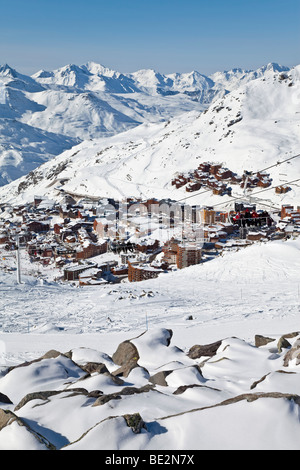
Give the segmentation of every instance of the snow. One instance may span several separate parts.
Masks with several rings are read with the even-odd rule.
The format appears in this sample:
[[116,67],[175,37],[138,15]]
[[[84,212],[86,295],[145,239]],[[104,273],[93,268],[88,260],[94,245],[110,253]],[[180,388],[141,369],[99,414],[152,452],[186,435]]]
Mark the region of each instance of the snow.
[[[119,284],[112,289],[110,285],[80,288],[45,281],[42,285],[29,276],[24,276],[22,285],[16,285],[15,273],[1,273],[0,282],[1,366],[0,391],[11,399],[13,404],[0,407],[12,410],[26,394],[44,390],[61,391],[42,402],[32,400],[13,413],[26,420],[56,447],[64,449],[136,449],[299,449],[298,404],[283,397],[273,397],[272,393],[296,394],[299,387],[298,365],[293,360],[284,368],[283,359],[287,350],[279,351],[276,346],[281,335],[299,331],[299,306],[300,238],[260,243],[224,255],[206,263],[135,284]],[[111,360],[120,342],[128,340],[134,344],[139,354],[138,367],[132,370],[122,386],[115,383],[110,376],[96,373],[87,376],[81,367],[88,362],[104,363],[111,374],[120,367]],[[88,393],[102,389],[105,394],[120,393],[125,386],[142,387],[149,383],[149,377],[161,371],[167,371],[166,386],[159,385],[147,392],[125,396],[101,406],[92,406],[96,400],[81,394],[70,395],[70,391],[84,388]],[[36,441],[15,423],[0,430],[1,448],[38,448]],[[194,344],[209,344],[221,340],[216,356],[191,359],[186,353]],[[124,421],[123,414],[139,412],[146,424],[140,434],[134,434]],[[4,368],[39,358],[52,349],[64,353],[71,351],[72,360],[62,355],[33,362],[25,367],[17,367],[7,374]],[[259,348],[253,346],[256,334],[271,337],[273,342]],[[266,395],[251,402],[241,396],[250,393]],[[181,385],[190,386],[181,394],[173,394]],[[153,297],[140,296],[144,290],[153,292]],[[225,405],[225,400],[242,397]]]
[[136,72],[125,74],[111,70],[102,65],[91,62],[81,66],[70,64],[53,71],[39,71],[31,77],[21,74],[7,65],[0,67],[0,119],[1,123],[0,142],[1,153],[6,159],[0,163],[0,186],[13,181],[82,141],[112,136],[146,123],[166,122],[175,117],[191,111],[202,112],[215,102],[241,86],[260,79],[271,79],[282,71],[289,74],[291,70],[273,63],[254,71],[241,71],[237,69],[207,77],[197,71],[164,75],[152,70],[140,70]]
[[[34,177],[24,177],[0,190],[3,200],[32,200],[34,194],[41,194],[49,198],[59,200],[65,192],[76,196],[109,197],[121,200],[128,195],[133,197],[181,200],[185,201],[188,196],[190,204],[209,205],[219,205],[221,209],[233,203],[228,196],[212,195],[212,191],[201,190],[194,193],[187,193],[185,186],[177,189],[170,183],[176,174],[192,172],[203,162],[219,162],[240,176],[245,170],[256,172],[271,167],[268,171],[273,184],[268,188],[255,188],[252,192],[252,201],[274,204],[277,208],[286,203],[297,203],[299,199],[299,187],[296,180],[299,173],[300,158],[291,158],[299,155],[299,81],[299,66],[289,70],[288,78],[281,80],[280,73],[271,73],[248,82],[211,104],[205,112],[192,111],[163,122],[153,123],[145,123],[111,137],[83,142],[46,163],[33,172]],[[294,182],[291,186],[291,190],[284,194],[276,194],[274,186],[286,184],[290,182]],[[232,197],[243,197],[244,190],[232,184]],[[20,183],[25,186],[25,191],[18,192]],[[282,163],[276,166],[277,161]]]
[[[21,251],[22,283],[17,283],[15,257],[0,247],[0,400],[0,449],[41,450],[51,446],[64,450],[204,450],[229,449],[299,450],[299,351],[287,362],[287,354],[299,344],[300,238],[292,236],[288,240],[259,241],[244,247],[236,247],[198,265],[161,274],[155,279],[134,283],[104,284],[79,287],[77,283],[65,283],[55,280],[58,272],[50,266],[41,266],[37,276],[26,254]],[[226,166],[239,173],[245,169],[256,171],[299,153],[299,66],[291,70],[271,64],[256,73],[237,70],[207,79],[196,72],[182,76],[163,76],[154,71],[140,71],[127,77],[94,63],[83,66],[69,66],[53,72],[40,72],[30,79],[19,75],[7,66],[0,68],[1,80],[6,84],[18,79],[18,90],[26,90],[28,100],[53,111],[55,133],[59,131],[58,107],[65,98],[64,86],[77,104],[83,99],[95,104],[89,90],[93,84],[98,101],[105,88],[123,85],[124,94],[109,98],[124,103],[126,93],[134,101],[144,88],[143,103],[149,105],[157,94],[160,105],[170,97],[162,96],[160,86],[166,91],[190,90],[195,82],[218,89],[233,89],[209,106],[206,113],[192,111],[164,122],[145,122],[120,134],[84,142],[45,163],[30,175],[1,188],[1,202],[31,202],[36,194],[44,196],[44,207],[50,206],[66,192],[76,195],[110,197],[135,196],[182,198],[187,196],[185,189],[175,190],[170,183],[174,174],[191,171],[204,161],[226,162]],[[125,373],[112,357],[123,341],[130,342],[136,349],[138,357],[134,368]],[[274,189],[264,197],[252,197],[252,201],[278,206],[285,204],[299,205],[299,186],[293,185],[291,191],[283,195],[276,195]],[[283,172],[287,181],[298,178],[300,160],[296,158],[271,170],[273,184],[281,184]],[[188,354],[193,345],[208,345],[217,343],[215,354],[193,358]],[[124,416],[139,413],[145,425],[136,434],[128,425]],[[207,195],[193,199],[201,204],[227,204],[223,197]],[[106,365],[107,371],[86,373],[86,363]],[[128,123],[137,114],[136,102],[125,120],[115,114],[118,122]],[[19,153],[13,147],[4,157],[5,166],[9,155],[22,165]],[[45,111],[21,114],[33,127],[34,119]],[[268,343],[259,347],[255,343],[256,334],[270,338]],[[66,111],[65,129],[71,126],[72,104]],[[239,113],[244,117],[229,128],[235,130],[229,138],[224,135]],[[99,263],[114,259],[116,255],[107,254],[96,257]],[[2,427],[2,421],[10,411],[15,418]],[[279,347],[279,338],[285,336],[289,343]],[[278,79],[281,72],[285,72],[292,78]],[[18,194],[15,189],[24,182],[24,190]],[[165,382],[153,383],[159,373]],[[9,221],[12,215],[8,212],[1,214]],[[237,82],[244,82],[241,88],[235,88]],[[24,109],[33,104],[23,101]],[[24,123],[15,121],[20,130]],[[12,402],[5,403],[4,394]]]

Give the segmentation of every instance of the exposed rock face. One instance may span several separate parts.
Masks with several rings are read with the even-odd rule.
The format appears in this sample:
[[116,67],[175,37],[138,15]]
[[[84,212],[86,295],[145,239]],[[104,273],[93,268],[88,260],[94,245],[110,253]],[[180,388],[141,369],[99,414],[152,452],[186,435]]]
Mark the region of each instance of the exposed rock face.
[[203,356],[209,357],[213,357],[222,343],[222,341],[217,341],[217,342],[205,345],[195,345],[190,348],[188,355],[191,359],[195,359],[199,358]]
[[168,385],[166,380],[165,380],[167,376],[171,373],[172,373],[172,370],[164,370],[166,371],[161,371],[157,373],[152,376],[150,376],[149,381],[155,385],[166,386]]
[[295,360],[296,365],[299,365],[300,361],[300,338],[298,338],[293,344],[291,349],[285,354],[283,366],[288,367],[289,363],[294,360]]
[[133,414],[127,414],[123,416],[127,424],[132,430],[135,434],[139,434],[143,428],[146,429],[147,429],[146,425],[143,420],[139,413],[135,413]]
[[130,362],[137,362],[139,358],[139,355],[137,349],[134,344],[129,341],[123,341],[118,347],[116,351],[113,355],[112,358],[114,362],[118,365],[123,366],[124,364],[128,364]]
[[120,377],[121,376],[126,378],[134,368],[139,367],[135,358],[134,358],[129,361],[125,363],[119,368],[115,371],[112,372],[112,375],[116,377]]
[[106,373],[110,373],[109,372],[105,364],[101,363],[90,362],[80,367],[84,370],[90,375],[94,373],[102,374]]
[[149,384],[139,388],[133,387],[126,387],[121,390],[118,392],[106,395],[103,395],[98,398],[93,405],[93,406],[97,406],[102,405],[112,400],[118,399],[116,400],[118,400],[122,398],[122,396],[126,396],[131,395],[145,393],[150,391],[154,389],[154,387],[153,386]]
[[12,404],[11,400],[4,394],[0,393],[0,405],[1,403],[6,404]]
[[277,344],[277,347],[279,352],[282,352],[283,349],[286,349],[291,347],[291,344],[287,340],[286,338],[282,336],[279,340]]
[[80,388],[81,389],[75,388],[77,389],[72,389],[69,391],[46,391],[30,393],[25,396],[16,406],[14,410],[14,411],[18,411],[20,409],[30,401],[35,400],[37,400],[48,401],[50,397],[60,394],[67,393],[70,395],[81,394],[86,395],[88,394],[87,390]]
[[275,339],[268,337],[266,337],[262,335],[255,335],[255,346],[258,347],[264,346],[269,343],[275,341]]

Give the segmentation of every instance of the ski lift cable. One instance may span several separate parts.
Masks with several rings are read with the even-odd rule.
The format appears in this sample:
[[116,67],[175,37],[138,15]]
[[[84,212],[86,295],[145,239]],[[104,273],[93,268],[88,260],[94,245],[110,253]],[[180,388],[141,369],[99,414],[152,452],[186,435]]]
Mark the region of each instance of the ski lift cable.
[[[256,173],[259,173],[267,170],[268,169],[275,167],[286,162],[295,158],[296,158],[300,157],[300,153],[282,161],[278,162],[275,164],[260,170],[256,171]],[[182,201],[188,199],[197,195],[197,196],[211,191],[211,189],[209,189],[200,193],[195,192],[193,195],[189,196],[186,197],[179,200],[177,200],[177,202],[181,202]],[[223,203],[219,204],[216,205],[222,205]],[[240,199],[240,197],[239,197],[235,199]],[[284,184],[289,184],[288,182]],[[297,179],[296,181],[298,181]]]
[[280,161],[275,164],[265,168],[261,170],[258,171],[261,172],[265,171],[269,169],[277,166],[293,159],[300,157],[300,154],[296,155],[295,155],[289,158],[282,161]]
[[[267,188],[264,189],[251,194],[251,195],[247,196],[250,197],[257,195],[255,194],[260,194],[260,193],[274,189],[281,186],[282,185],[277,185],[279,186],[274,186]],[[225,202],[230,202],[234,199],[241,199],[241,196],[237,197],[232,197],[232,199],[218,204],[215,204],[214,207],[217,206],[222,205],[227,203]],[[300,178],[298,178],[298,179],[290,181],[287,183],[285,184],[292,184],[298,181],[300,181]]]
[[[254,173],[259,173],[287,162],[293,159],[300,157],[300,154],[298,154],[281,161],[277,162],[277,163],[263,169],[259,170],[258,170]],[[199,193],[195,191],[192,195],[180,199],[176,202],[180,202],[191,198],[197,195],[201,195],[206,193],[211,192],[211,188],[206,190]],[[132,181],[125,180],[111,176],[109,176],[109,178],[123,183],[130,184],[137,186],[140,184]],[[143,187],[154,190],[159,190],[162,188],[159,188],[143,184]]]

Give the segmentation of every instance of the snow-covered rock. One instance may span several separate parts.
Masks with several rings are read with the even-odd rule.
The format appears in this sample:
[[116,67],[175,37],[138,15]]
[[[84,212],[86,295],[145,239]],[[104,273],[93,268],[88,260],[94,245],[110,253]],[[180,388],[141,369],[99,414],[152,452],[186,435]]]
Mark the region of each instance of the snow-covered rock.
[[[167,358],[169,368],[165,383],[160,385],[149,381],[140,386],[134,369],[124,381],[109,383],[108,377],[102,370],[86,373],[67,354],[49,354],[29,364],[24,364],[7,371],[0,381],[0,387],[10,394],[13,403],[0,403],[0,449],[25,450],[47,449],[68,450],[126,450],[173,449],[177,450],[234,449],[299,449],[298,435],[299,431],[298,408],[300,404],[300,397],[294,390],[299,384],[299,365],[283,362],[288,349],[279,350],[275,340],[260,348],[235,337],[222,338],[215,357],[202,357],[192,360],[172,343],[172,331],[161,328],[155,328],[134,339],[138,344],[140,355],[139,362],[145,363],[141,356],[148,357],[146,363],[152,369],[160,370]],[[85,357],[97,356],[99,351],[81,350],[81,361]],[[292,335],[293,340],[299,341],[299,332]],[[91,385],[102,388],[91,389]],[[277,432],[278,415],[280,424]]]

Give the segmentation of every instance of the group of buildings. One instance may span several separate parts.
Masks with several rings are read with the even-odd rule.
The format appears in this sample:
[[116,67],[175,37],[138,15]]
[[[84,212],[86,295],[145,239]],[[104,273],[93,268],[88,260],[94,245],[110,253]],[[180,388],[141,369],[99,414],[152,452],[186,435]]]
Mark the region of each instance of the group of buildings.
[[[266,188],[272,185],[272,180],[267,172],[264,171],[255,173],[245,171],[242,176],[235,173],[231,170],[218,163],[203,162],[199,165],[197,169],[184,173],[176,174],[172,180],[171,184],[177,188],[181,188],[185,186],[187,192],[199,191],[202,188],[210,189],[215,195],[231,195],[232,190],[231,185],[238,185],[242,188],[253,188],[257,187]],[[285,192],[288,190],[283,188],[281,192]]]
[[[242,233],[232,217],[235,211],[225,212],[217,211],[212,207],[197,208],[179,205],[169,200],[159,201],[155,199],[144,201],[132,199],[120,202],[109,200],[92,201],[88,200],[75,201],[67,195],[60,204],[37,196],[32,203],[16,206],[0,205],[0,249],[7,251],[15,251],[19,242],[26,253],[31,264],[37,263],[57,270],[58,278],[67,282],[77,282],[81,285],[99,285],[124,281],[135,282],[154,278],[173,269],[182,269],[205,261],[208,252],[213,251],[218,254],[222,250],[231,249],[252,243],[258,240],[294,236],[300,234],[300,208],[284,205],[271,225],[255,227],[250,227]],[[222,171],[219,167],[216,174]],[[184,211],[188,216],[183,217]]]

